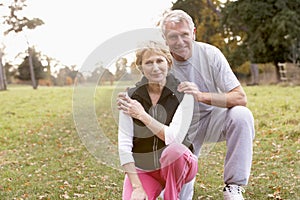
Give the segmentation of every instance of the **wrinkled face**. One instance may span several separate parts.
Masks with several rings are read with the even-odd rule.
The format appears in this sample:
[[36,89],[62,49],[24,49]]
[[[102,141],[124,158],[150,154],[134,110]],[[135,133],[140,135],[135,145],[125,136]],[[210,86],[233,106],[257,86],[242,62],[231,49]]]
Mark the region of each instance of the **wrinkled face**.
[[167,22],[165,28],[166,26],[165,36],[166,42],[169,47],[172,54],[175,59],[176,60],[180,61],[184,61],[188,59],[192,56],[192,44],[194,36],[194,32],[190,28],[187,22],[186,21],[183,21],[179,22]]
[[168,73],[169,67],[167,60],[164,56],[157,53],[151,52],[147,52],[143,55],[142,60],[142,64],[141,69],[145,77],[148,79],[149,83],[156,83],[164,85],[166,81],[166,77]]

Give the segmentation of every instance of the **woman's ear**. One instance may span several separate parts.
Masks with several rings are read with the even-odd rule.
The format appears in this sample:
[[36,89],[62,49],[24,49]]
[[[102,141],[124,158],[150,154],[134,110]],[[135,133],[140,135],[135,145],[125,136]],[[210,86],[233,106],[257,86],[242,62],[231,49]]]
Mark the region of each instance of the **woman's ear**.
[[143,71],[141,66],[138,66],[138,70],[144,75]]

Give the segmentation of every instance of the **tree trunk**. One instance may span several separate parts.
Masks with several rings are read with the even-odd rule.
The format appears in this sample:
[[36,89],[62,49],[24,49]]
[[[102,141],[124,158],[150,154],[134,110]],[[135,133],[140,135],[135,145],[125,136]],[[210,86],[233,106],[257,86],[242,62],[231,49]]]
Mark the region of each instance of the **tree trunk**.
[[2,63],[2,55],[3,55],[1,51],[0,52],[0,91],[5,90],[7,90],[6,81],[6,77],[4,67]]
[[32,58],[31,48],[28,48],[29,57],[29,61],[30,73],[32,83],[33,89],[37,89],[37,83],[35,77],[34,68]]
[[280,73],[280,69],[278,63],[279,62],[276,62],[274,63],[275,67],[276,77],[277,83],[281,82]]
[[259,73],[258,64],[256,63],[251,63],[250,66],[251,73],[252,83],[250,84],[254,85],[258,85],[259,83]]

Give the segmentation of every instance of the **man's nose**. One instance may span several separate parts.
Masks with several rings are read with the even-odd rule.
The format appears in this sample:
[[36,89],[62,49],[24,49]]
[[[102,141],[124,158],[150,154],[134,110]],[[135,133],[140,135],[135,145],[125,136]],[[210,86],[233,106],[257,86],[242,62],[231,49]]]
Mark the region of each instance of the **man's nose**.
[[183,43],[183,39],[182,36],[179,35],[177,38],[176,43],[181,44]]

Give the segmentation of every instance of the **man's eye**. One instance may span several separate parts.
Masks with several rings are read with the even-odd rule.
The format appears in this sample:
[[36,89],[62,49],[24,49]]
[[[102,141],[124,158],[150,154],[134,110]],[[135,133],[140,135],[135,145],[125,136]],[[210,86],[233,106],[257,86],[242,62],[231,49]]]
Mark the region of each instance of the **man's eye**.
[[158,63],[160,63],[165,62],[161,59],[158,59],[157,62]]
[[170,37],[169,35],[169,39],[176,39],[176,36],[175,35],[171,35]]

